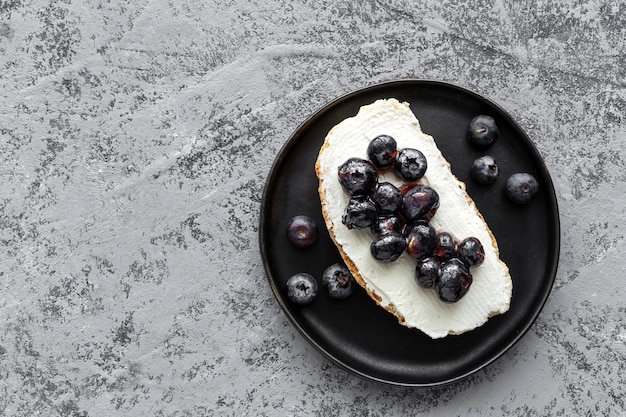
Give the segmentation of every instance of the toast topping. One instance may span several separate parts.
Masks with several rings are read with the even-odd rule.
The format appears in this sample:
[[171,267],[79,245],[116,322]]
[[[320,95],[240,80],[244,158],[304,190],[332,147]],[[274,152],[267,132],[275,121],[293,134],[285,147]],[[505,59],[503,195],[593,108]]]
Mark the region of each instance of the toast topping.
[[[507,266],[499,259],[496,241],[461,182],[453,175],[447,162],[430,136],[423,133],[417,120],[406,103],[388,98],[363,107],[357,115],[341,122],[328,133],[317,160],[316,171],[320,181],[319,191],[326,225],[346,264],[356,280],[379,305],[395,315],[401,324],[419,329],[433,338],[462,333],[482,325],[489,317],[506,312],[509,308],[512,286]],[[352,158],[369,161],[368,148],[373,139],[381,136],[394,138],[398,151],[387,150],[389,139],[369,154],[376,154],[384,166],[390,166],[389,155],[396,159],[402,149],[419,150],[427,163],[427,168],[420,172],[423,160],[419,155],[407,166],[418,170],[417,176],[408,176],[411,186],[394,168],[376,169],[377,180],[374,185],[367,181],[353,193],[338,180],[338,168]],[[485,254],[472,253],[472,257],[483,262],[470,267],[458,254],[445,262],[435,257],[438,235],[446,231],[452,236],[476,238]],[[403,191],[403,211],[382,214],[370,197],[381,183],[388,183]],[[432,286],[436,291],[427,291],[419,286],[418,265],[426,258],[436,259],[440,267]],[[396,256],[398,248],[402,246],[397,236],[403,232],[406,249]],[[398,231],[397,219],[385,221],[393,216],[401,218],[408,225]],[[438,251],[445,253],[448,249],[443,237]],[[430,206],[418,207],[421,200],[429,201]],[[422,221],[429,226],[419,228],[414,226]],[[467,244],[469,251],[476,250],[477,245]],[[446,244],[458,248],[461,241]],[[346,207],[361,207],[347,213]],[[436,233],[422,233],[430,227]],[[373,243],[389,235],[385,242]],[[347,218],[352,227],[341,223]],[[370,213],[373,205],[376,215]],[[377,236],[370,231],[373,226]]]

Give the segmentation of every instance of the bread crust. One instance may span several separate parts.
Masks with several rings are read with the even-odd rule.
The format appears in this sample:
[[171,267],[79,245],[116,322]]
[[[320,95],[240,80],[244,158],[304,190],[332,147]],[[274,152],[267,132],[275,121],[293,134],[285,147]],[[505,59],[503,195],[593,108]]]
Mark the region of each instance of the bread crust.
[[[396,308],[392,302],[385,305],[380,295],[370,289],[358,268],[344,249],[341,243],[336,239],[335,228],[335,219],[332,219],[327,207],[328,196],[326,194],[325,180],[322,165],[324,154],[329,148],[329,138],[333,136],[335,129],[339,126],[335,126],[328,133],[323,144],[320,149],[315,165],[315,171],[319,181],[318,191],[321,203],[323,216],[330,235],[344,262],[352,274],[356,281],[367,293],[369,297],[373,299],[376,304],[395,316],[400,324],[407,326],[405,318]],[[442,162],[449,172],[456,180],[458,186],[463,192],[468,203],[482,222],[491,239],[490,243],[495,251],[498,261],[506,272],[506,278],[510,286],[512,286],[511,279],[508,268],[500,258],[497,242],[493,233],[488,226],[484,218],[469,195],[465,192],[466,188],[465,184],[453,175],[451,171],[449,162],[441,155]],[[461,334],[474,328],[461,331],[450,330],[447,334]],[[503,312],[501,311],[493,311],[489,314],[488,318]],[[340,222],[339,227],[343,226]]]

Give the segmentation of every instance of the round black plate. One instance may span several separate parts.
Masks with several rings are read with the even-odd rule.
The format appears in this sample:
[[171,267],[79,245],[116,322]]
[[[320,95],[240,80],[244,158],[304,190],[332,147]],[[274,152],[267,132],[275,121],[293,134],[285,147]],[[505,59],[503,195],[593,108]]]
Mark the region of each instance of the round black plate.
[[[325,106],[300,126],[277,156],[267,181],[262,203],[260,225],[260,247],[269,283],[282,309],[293,324],[310,343],[338,365],[365,378],[403,386],[434,386],[461,379],[496,360],[522,337],[538,316],[552,288],[558,264],[560,234],[557,202],[551,178],[539,154],[525,133],[503,109],[486,98],[462,88],[441,82],[417,80],[400,80],[376,85],[346,95]],[[494,317],[481,327],[465,334],[433,340],[418,330],[402,327],[392,315],[376,305],[360,287],[349,299],[338,301],[329,298],[322,289],[313,304],[302,307],[291,304],[285,294],[285,281],[297,272],[309,272],[320,281],[324,268],[341,259],[324,226],[314,165],[320,148],[328,131],[339,122],[356,114],[361,106],[379,99],[392,97],[409,102],[424,131],[433,136],[456,176],[466,183],[469,192],[498,240],[502,258],[509,266],[513,282],[513,291],[510,310],[505,314]],[[471,119],[478,114],[492,115],[501,130],[501,139],[485,152],[475,149],[466,141],[465,130]],[[505,181],[510,174],[523,171],[533,174],[539,182],[540,192],[530,205],[518,206],[508,201],[504,194]],[[316,245],[304,250],[293,247],[286,238],[286,223],[297,214],[307,214],[317,222],[320,234]],[[469,171],[473,160],[486,153],[493,155],[501,168],[501,177],[494,185],[481,186],[470,180]]]

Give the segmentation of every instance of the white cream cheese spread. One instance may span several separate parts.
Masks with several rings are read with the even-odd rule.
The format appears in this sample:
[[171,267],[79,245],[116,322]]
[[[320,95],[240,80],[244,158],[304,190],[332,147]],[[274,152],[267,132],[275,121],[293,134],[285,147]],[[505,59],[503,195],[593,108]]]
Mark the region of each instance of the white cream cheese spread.
[[[380,306],[394,313],[403,325],[419,329],[432,338],[440,338],[450,334],[459,334],[473,329],[485,323],[489,317],[506,312],[509,308],[512,290],[512,284],[507,266],[500,260],[496,241],[465,189],[465,185],[454,176],[432,137],[422,132],[419,122],[407,104],[394,99],[386,99],[361,107],[357,115],[341,122],[328,133],[317,160],[316,169],[319,179],[319,190],[326,224],[346,263],[361,283]],[[398,149],[406,147],[419,149],[426,157],[428,166],[424,179],[440,196],[440,207],[430,222],[437,231],[447,231],[460,240],[472,236],[482,241],[486,257],[482,265],[470,268],[474,281],[467,294],[459,301],[451,304],[442,302],[433,291],[419,287],[415,279],[416,260],[404,253],[397,261],[382,264],[371,256],[370,247],[373,237],[369,229],[349,229],[340,222],[349,198],[342,188],[337,177],[338,167],[352,156],[367,159],[367,148],[370,140],[381,134],[390,135],[396,140]],[[393,171],[381,173],[379,181],[387,181],[400,186],[404,183]]]

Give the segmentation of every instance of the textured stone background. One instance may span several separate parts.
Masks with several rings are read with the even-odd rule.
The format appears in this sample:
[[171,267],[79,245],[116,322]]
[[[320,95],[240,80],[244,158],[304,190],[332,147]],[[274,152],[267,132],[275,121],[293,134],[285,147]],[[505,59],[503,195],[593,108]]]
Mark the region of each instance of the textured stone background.
[[[248,1],[0,0],[0,416],[24,416],[403,415],[454,416],[621,416],[626,415],[626,328],[623,206],[626,201],[626,4],[622,1],[457,1]],[[322,357],[290,325],[268,287],[257,244],[260,197],[273,158],[295,128],[324,103],[357,88],[405,76],[449,81],[480,92],[506,108],[527,132],[544,157],[555,184],[561,210],[562,254],[554,291],[533,329],[498,362],[460,383],[436,389],[421,390],[384,386],[351,376]]]

